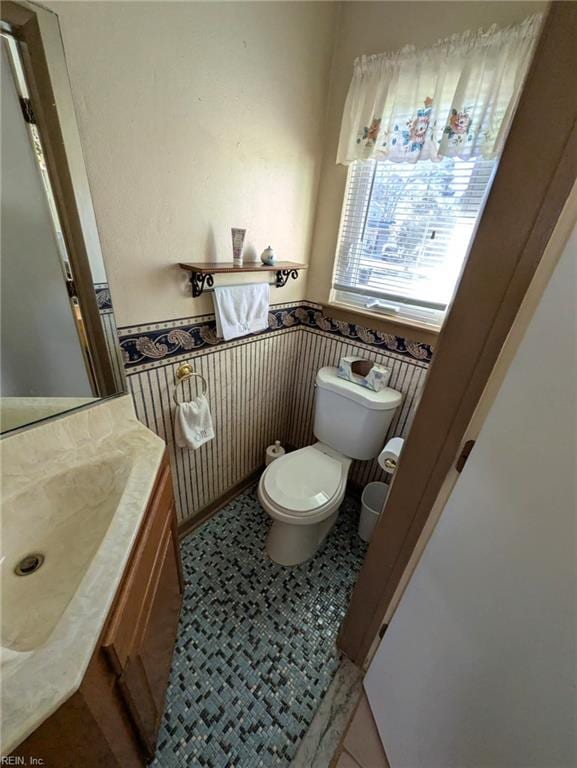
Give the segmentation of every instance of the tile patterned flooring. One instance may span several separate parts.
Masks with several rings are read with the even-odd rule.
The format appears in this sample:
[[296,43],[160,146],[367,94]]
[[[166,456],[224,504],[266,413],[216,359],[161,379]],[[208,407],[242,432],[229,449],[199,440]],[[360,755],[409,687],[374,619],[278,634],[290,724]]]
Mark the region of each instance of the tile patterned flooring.
[[183,566],[186,586],[165,712],[153,768],[181,768],[200,765],[210,768],[248,768],[289,766],[341,661],[334,641],[367,548],[357,535],[359,503],[348,496],[343,503],[336,526],[314,558],[298,567],[286,568],[271,562],[263,550],[270,520],[259,505],[255,486],[242,493],[182,543]]

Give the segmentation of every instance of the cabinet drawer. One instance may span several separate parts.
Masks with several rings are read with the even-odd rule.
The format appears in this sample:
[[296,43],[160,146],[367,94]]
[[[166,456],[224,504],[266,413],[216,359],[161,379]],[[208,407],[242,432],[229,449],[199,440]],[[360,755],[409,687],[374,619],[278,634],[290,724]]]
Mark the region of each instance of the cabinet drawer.
[[143,631],[160,574],[163,553],[162,545],[170,535],[173,511],[173,499],[170,472],[168,465],[164,464],[147,511],[144,523],[126,570],[123,583],[120,588],[118,599],[113,607],[110,620],[105,633],[102,646],[115,672],[121,674],[125,668],[130,654]]

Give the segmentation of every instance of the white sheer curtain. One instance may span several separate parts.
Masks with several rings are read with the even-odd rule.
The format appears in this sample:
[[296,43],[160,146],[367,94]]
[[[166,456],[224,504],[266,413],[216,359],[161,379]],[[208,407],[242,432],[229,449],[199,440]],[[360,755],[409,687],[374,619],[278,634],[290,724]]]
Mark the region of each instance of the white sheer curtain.
[[346,165],[356,160],[379,158],[397,162],[415,162],[426,159],[437,160],[446,155],[466,159],[480,156],[486,159],[496,157],[501,151],[541,24],[542,15],[534,15],[515,26],[499,30],[494,26],[485,31],[469,32],[440,41],[432,48],[419,51],[409,45],[395,53],[361,57],[355,61],[353,76],[345,105],[336,162]]

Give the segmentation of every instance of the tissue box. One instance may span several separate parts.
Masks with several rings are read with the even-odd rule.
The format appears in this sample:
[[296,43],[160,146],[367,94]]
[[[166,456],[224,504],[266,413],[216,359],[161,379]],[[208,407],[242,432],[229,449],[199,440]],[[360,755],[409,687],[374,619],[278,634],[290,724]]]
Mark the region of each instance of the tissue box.
[[366,359],[352,356],[347,356],[340,359],[337,375],[341,378],[348,380],[359,385],[377,392],[388,386],[391,373],[387,368]]

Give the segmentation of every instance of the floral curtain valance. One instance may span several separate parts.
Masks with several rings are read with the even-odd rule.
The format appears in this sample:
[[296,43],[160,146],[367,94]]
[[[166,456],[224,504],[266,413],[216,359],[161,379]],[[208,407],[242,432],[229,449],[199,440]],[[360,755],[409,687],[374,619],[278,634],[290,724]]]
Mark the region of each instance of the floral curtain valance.
[[337,157],[337,163],[347,164],[360,159],[379,158],[397,162],[416,162],[420,160],[439,160],[443,155],[465,159],[480,156],[489,159],[500,153],[530,60],[533,47],[541,25],[541,15],[535,15],[516,26],[498,30],[493,26],[488,31],[469,32],[440,41],[430,49],[419,51],[409,45],[396,53],[361,57],[355,61],[353,76],[345,105]]

